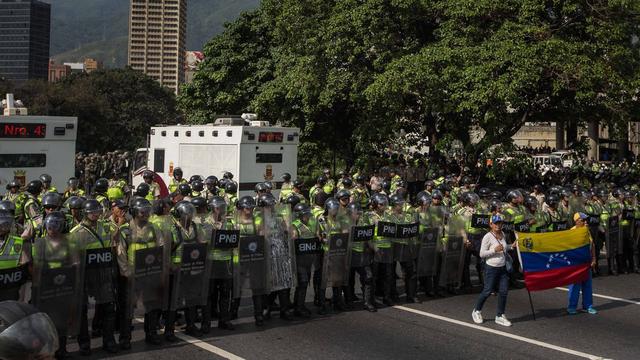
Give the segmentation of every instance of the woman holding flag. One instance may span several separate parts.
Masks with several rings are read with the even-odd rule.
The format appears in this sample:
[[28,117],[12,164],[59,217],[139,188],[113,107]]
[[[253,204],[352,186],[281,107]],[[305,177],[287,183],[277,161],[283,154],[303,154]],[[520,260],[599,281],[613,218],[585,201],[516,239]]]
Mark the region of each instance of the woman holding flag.
[[512,270],[512,259],[507,253],[508,247],[515,248],[517,245],[517,241],[510,245],[507,244],[502,228],[504,220],[503,215],[496,214],[491,217],[490,226],[491,231],[483,237],[480,250],[480,257],[485,261],[485,278],[484,287],[477,300],[476,305],[472,313],[473,322],[480,324],[483,322],[481,311],[486,300],[491,294],[497,286],[499,291],[497,314],[495,318],[496,323],[503,326],[511,326],[511,322],[504,316],[509,284],[509,274]]

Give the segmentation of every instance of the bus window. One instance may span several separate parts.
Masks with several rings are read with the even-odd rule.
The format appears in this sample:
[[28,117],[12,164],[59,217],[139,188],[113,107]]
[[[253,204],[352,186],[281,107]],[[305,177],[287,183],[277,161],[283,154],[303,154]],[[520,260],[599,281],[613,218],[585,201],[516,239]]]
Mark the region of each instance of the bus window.
[[134,164],[133,168],[135,172],[147,165],[147,151],[145,150],[138,150],[135,155]]
[[166,149],[154,149],[154,172],[159,173],[164,173],[165,150]]
[[46,154],[0,154],[0,168],[41,168],[46,166]]

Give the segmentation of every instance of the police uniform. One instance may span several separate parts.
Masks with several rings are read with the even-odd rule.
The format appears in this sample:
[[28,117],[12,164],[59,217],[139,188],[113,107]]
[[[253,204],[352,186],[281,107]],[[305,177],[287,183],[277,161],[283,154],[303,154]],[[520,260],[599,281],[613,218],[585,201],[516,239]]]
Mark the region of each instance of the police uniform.
[[[4,271],[17,268],[27,262],[27,259],[24,247],[24,240],[20,237],[9,233],[2,236],[0,234],[0,271]],[[16,272],[13,279],[4,281],[1,285],[0,290],[0,301],[11,300],[19,300],[19,291],[21,283],[27,279],[22,279],[22,277],[26,277],[26,273],[22,272],[18,273]]]
[[[87,289],[92,288],[99,288],[102,284],[87,283],[100,281],[110,289],[112,298],[101,299],[99,294],[90,294],[94,291],[88,291],[88,296],[94,296],[96,301],[94,316],[92,326],[94,332],[99,329],[101,330],[103,339],[103,346],[115,346],[115,340],[114,336],[116,320],[115,295],[115,282],[116,284],[115,272],[110,272],[106,271],[101,273],[99,279],[86,278],[85,286]],[[87,251],[98,249],[112,249],[112,229],[109,224],[99,220],[94,227],[89,221],[85,220],[73,228],[70,233],[72,240]],[[81,350],[90,349],[90,345],[91,337],[89,336],[87,310],[87,296],[85,296],[82,309],[80,333],[78,337],[78,342]],[[109,259],[111,266],[115,265],[115,261]]]
[[187,180],[183,178],[179,181],[178,182],[175,178],[171,178],[168,187],[168,189],[170,193],[173,193],[177,191],[179,185],[182,184],[188,184],[188,182]]

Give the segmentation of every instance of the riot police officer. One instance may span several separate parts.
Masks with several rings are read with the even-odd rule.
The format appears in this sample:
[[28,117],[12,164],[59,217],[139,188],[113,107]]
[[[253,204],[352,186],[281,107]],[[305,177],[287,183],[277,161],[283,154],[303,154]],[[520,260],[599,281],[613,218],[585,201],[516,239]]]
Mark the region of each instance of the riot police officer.
[[283,173],[282,177],[283,181],[282,185],[281,186],[279,197],[279,201],[281,202],[285,199],[292,193],[293,189],[293,185],[291,181],[291,174],[287,173]]
[[82,206],[86,199],[82,197],[73,196],[66,200],[72,220],[72,228],[79,224],[83,220]]
[[85,196],[85,194],[84,190],[80,189],[79,186],[79,181],[76,177],[72,177],[67,181],[68,186],[64,193],[63,198],[65,200],[69,199],[72,196]]
[[[234,326],[231,322],[230,304],[232,295],[234,269],[233,271],[234,259],[237,255],[237,249],[229,248],[217,248],[214,242],[209,255],[209,259],[212,263],[212,269],[209,288],[208,301],[202,312],[201,333],[206,334],[210,333],[212,313],[214,312],[218,314],[218,328],[222,329],[233,330]],[[214,232],[217,230],[237,230],[233,220],[227,216],[227,204],[223,198],[219,196],[213,196],[209,202],[210,215],[203,224],[204,239],[213,239]]]
[[26,277],[23,269],[18,269],[29,261],[28,254],[29,248],[25,249],[23,238],[11,233],[14,222],[14,216],[7,210],[0,210],[0,271],[7,272],[14,268],[13,274],[17,274],[17,276],[12,276],[0,289],[0,301],[9,300],[19,300],[19,289]]
[[[81,223],[74,227],[70,233],[72,240],[87,252],[85,279],[85,288],[88,296],[93,297],[96,303],[92,328],[94,332],[101,333],[103,338],[103,348],[110,353],[116,353],[118,349],[114,336],[116,319],[115,305],[116,299],[115,283],[116,283],[115,263],[114,259],[115,241],[111,238],[117,236],[108,225],[100,220],[103,209],[97,200],[91,199],[84,202],[83,207],[84,218]],[[91,354],[90,338],[88,330],[88,324],[87,309],[88,297],[85,295],[82,307],[82,316],[80,332],[78,339],[81,354],[87,356]]]
[[173,176],[169,183],[168,187],[169,193],[174,193],[177,189],[178,191],[178,186],[181,184],[187,184],[187,180],[183,178],[183,172],[181,168],[177,167],[176,167],[173,172]]
[[[362,287],[364,307],[368,312],[376,312],[377,310],[373,289],[373,273],[371,267],[374,252],[371,244],[367,241],[361,242],[353,242],[352,247],[351,266],[349,279],[348,296],[348,303],[355,300],[355,276],[358,275]],[[346,207],[347,214],[350,218],[350,223],[356,226],[366,225],[366,221],[363,216],[363,211],[358,203],[351,203]]]
[[150,201],[156,200],[160,198],[160,187],[158,183],[154,181],[154,173],[148,169],[143,172],[143,180],[145,184],[149,187],[148,196],[145,196],[146,199]]
[[317,223],[312,215],[310,207],[307,204],[299,203],[293,207],[294,214],[296,219],[293,222],[293,240],[297,250],[296,256],[297,278],[298,281],[294,298],[294,315],[304,317],[309,317],[311,313],[305,304],[307,289],[311,280],[311,273],[313,265],[317,260],[318,253],[322,245],[318,242],[320,235]]
[[42,220],[42,210],[40,202],[38,197],[41,193],[42,189],[42,182],[39,180],[33,180],[27,184],[25,195],[27,196],[23,204],[24,213],[24,217],[25,223],[29,222],[33,222],[37,224],[41,224]]

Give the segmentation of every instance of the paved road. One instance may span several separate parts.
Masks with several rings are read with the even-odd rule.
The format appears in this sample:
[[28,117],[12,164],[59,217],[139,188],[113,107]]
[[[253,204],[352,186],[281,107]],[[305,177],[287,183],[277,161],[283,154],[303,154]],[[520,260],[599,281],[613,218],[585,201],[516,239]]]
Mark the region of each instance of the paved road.
[[[418,358],[443,359],[478,358],[507,359],[567,359],[588,358],[639,359],[640,351],[640,274],[594,278],[594,293],[612,298],[594,297],[594,303],[600,314],[594,316],[584,313],[570,317],[565,311],[567,292],[560,289],[554,289],[532,294],[537,320],[533,320],[526,290],[510,290],[507,308],[507,314],[514,326],[507,329],[489,321],[479,327],[471,321],[470,314],[477,294],[462,295],[433,299],[425,299],[422,303],[383,308],[372,314],[361,310],[324,316],[314,315],[311,319],[288,322],[279,319],[277,315],[262,328],[255,327],[248,307],[244,308],[233,332],[216,330],[200,340],[181,334],[182,342],[156,347],[146,345],[143,339],[142,324],[135,325],[133,349],[113,357],[119,359],[213,359],[217,358],[274,359],[414,359]],[[486,319],[493,320],[497,299],[493,297],[488,300],[483,313]],[[101,342],[95,338],[93,359],[108,357],[99,347]]]

